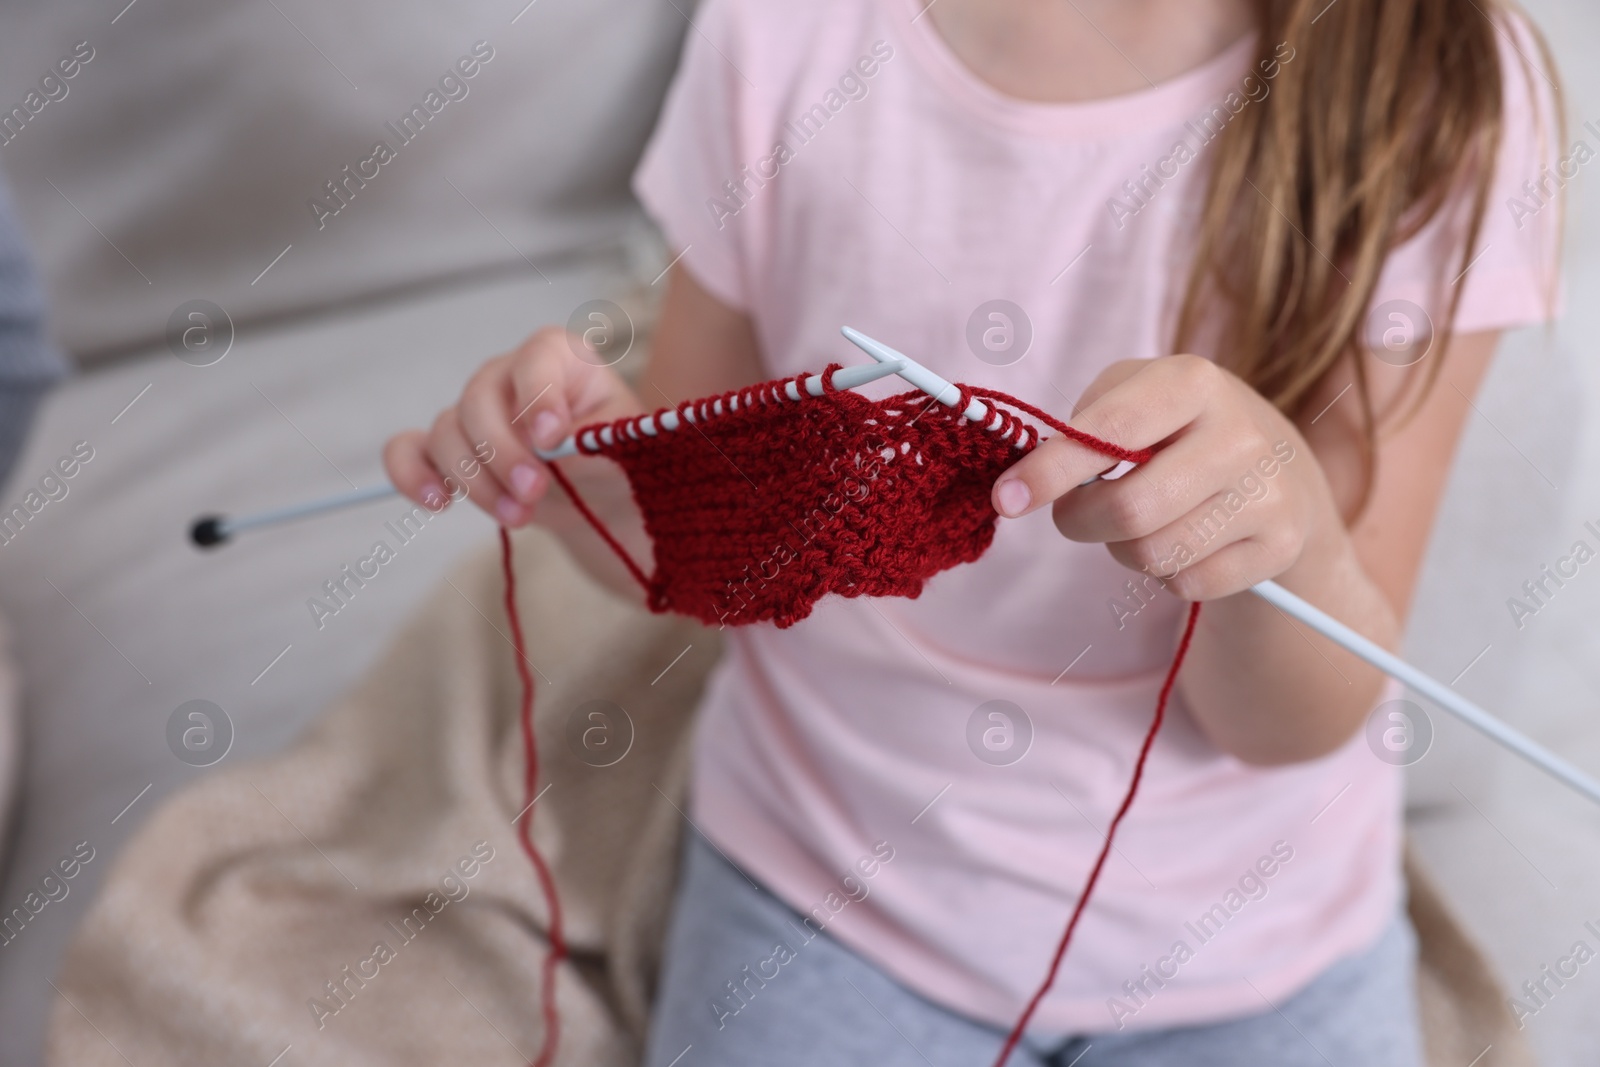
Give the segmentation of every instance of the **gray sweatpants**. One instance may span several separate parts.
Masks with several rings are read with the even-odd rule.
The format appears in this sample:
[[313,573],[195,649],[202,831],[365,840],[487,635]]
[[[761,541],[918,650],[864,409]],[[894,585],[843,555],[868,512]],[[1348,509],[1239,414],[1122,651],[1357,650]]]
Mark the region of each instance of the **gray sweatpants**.
[[[1005,1037],[1001,1031],[930,1002],[902,986],[824,932],[805,944],[773,980],[749,996],[735,1014],[712,1007],[748,963],[766,958],[777,940],[793,944],[801,917],[691,832],[687,843],[645,1067],[846,1067],[989,1067]],[[1075,1036],[1046,1041],[1032,1036],[1011,1057],[1013,1067],[1421,1067],[1414,984],[1415,936],[1404,916],[1398,916],[1375,946],[1330,968],[1299,993],[1257,1015],[1209,1025]]]

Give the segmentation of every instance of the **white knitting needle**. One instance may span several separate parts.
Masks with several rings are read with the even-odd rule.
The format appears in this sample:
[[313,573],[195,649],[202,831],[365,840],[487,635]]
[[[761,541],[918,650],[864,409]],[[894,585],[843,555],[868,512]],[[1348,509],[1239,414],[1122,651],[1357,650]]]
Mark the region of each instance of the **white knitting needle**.
[[1600,783],[1459,694],[1272,581],[1263,581],[1250,588],[1256,594],[1427,698],[1499,744],[1533,764],[1595,802],[1600,804]]
[[[1252,592],[1391,677],[1397,679],[1478,731],[1600,805],[1600,783],[1449,688],[1271,580],[1250,586]],[[909,357],[849,327],[844,327],[842,333],[875,360],[906,365],[900,376],[947,406],[954,407],[960,398],[958,388]],[[992,412],[976,397],[961,414],[975,422],[988,420]]]
[[[955,407],[959,402],[960,391],[958,387],[911,358],[846,325],[840,329],[844,336],[882,365],[902,364],[904,368],[897,372],[901,377],[946,406]],[[981,399],[974,397],[961,413],[966,419],[983,424],[991,431],[997,431],[1003,423],[996,412]],[[1021,447],[1021,440],[1014,443]]]
[[[252,529],[289,522],[394,496],[399,491],[391,484],[382,484],[233,519],[217,516],[201,516],[191,525],[190,538],[195,545],[208,548],[223,544],[236,534]],[[907,364],[894,358],[871,364],[842,368],[832,375],[832,385],[838,389],[851,389],[903,371]],[[648,415],[637,421],[639,432],[652,437],[660,430],[675,431],[681,424],[677,411],[663,413],[658,426],[654,415]],[[536,455],[547,461],[573,456],[579,453],[577,438],[569,436],[552,450],[534,449]],[[599,431],[585,430],[586,447],[596,447],[596,438],[605,445],[613,443],[612,427],[608,425]],[[805,391],[812,396],[821,396],[825,390],[822,375],[815,374],[805,377]],[[790,400],[798,400],[801,394],[795,381],[789,381],[785,392]],[[720,399],[711,407],[712,416],[721,415],[724,409]],[[728,404],[728,410],[737,410],[738,402],[736,397]],[[685,419],[692,424],[695,420],[691,411]]]
[[196,546],[210,548],[224,543],[236,534],[258,527],[274,525],[390,497],[397,492],[392,485],[386,483],[315,500],[265,511],[237,519],[230,519],[220,516],[201,516],[191,525],[190,538]]

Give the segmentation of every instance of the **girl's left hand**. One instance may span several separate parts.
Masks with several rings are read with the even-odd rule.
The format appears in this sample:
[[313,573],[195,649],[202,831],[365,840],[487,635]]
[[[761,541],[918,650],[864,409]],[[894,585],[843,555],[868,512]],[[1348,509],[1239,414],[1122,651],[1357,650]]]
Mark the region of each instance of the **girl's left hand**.
[[1084,392],[1073,427],[1131,449],[1157,447],[1154,459],[1120,478],[1079,485],[1109,467],[1107,457],[1060,435],[1048,439],[996,480],[991,500],[1002,516],[1015,517],[1053,503],[1054,522],[1064,536],[1078,542],[1104,542],[1115,559],[1131,569],[1154,575],[1179,597],[1193,601],[1224,597],[1295,570],[1321,571],[1352,547],[1332,492],[1318,462],[1293,423],[1239,378],[1198,355],[1177,355],[1112,364]]

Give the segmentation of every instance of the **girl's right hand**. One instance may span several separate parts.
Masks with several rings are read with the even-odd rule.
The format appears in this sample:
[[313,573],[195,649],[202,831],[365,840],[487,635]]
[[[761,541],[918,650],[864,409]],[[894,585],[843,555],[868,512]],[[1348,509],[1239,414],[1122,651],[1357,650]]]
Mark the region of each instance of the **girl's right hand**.
[[534,519],[552,478],[531,448],[551,449],[579,426],[643,413],[641,402],[616,372],[580,356],[595,358],[579,339],[558,326],[539,330],[514,351],[487,361],[470,379],[457,403],[443,410],[428,431],[408,430],[393,436],[384,449],[384,463],[394,485],[406,497],[435,511],[466,495],[497,522],[514,528]]

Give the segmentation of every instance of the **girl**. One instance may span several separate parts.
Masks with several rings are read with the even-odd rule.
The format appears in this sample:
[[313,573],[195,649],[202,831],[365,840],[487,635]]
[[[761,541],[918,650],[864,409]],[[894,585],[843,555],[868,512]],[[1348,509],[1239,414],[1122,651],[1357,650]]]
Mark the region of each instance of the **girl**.
[[[1413,948],[1399,872],[1401,781],[1391,753],[1364,740],[1363,723],[1397,693],[1378,674],[1244,591],[1270,577],[1383,644],[1396,645],[1454,447],[1501,330],[1544,317],[1555,209],[1539,211],[1521,184],[1539,179],[1555,110],[1533,30],[1486,0],[709,0],[697,14],[677,80],[635,186],[676,251],[649,367],[636,391],[566,332],[550,329],[484,366],[429,432],[398,435],[385,456],[396,486],[427,504],[485,443],[494,455],[470,496],[502,524],[547,523],[593,573],[633,597],[637,588],[531,454],[584,425],[854,358],[837,333],[850,323],[960,380],[1054,407],[1087,433],[1158,456],[1126,477],[1078,488],[1106,459],[1058,437],[1015,464],[992,487],[1001,529],[981,561],[937,575],[918,600],[827,599],[794,628],[737,627],[700,711],[686,853],[647,1061],[651,1065],[988,1063],[1038,982],[1127,781],[1188,600],[1207,603],[1141,793],[1066,961],[1012,1062],[1093,1067],[1134,1064],[1418,1065]],[[621,474],[605,459],[567,465],[580,491],[638,559],[651,550]]]

